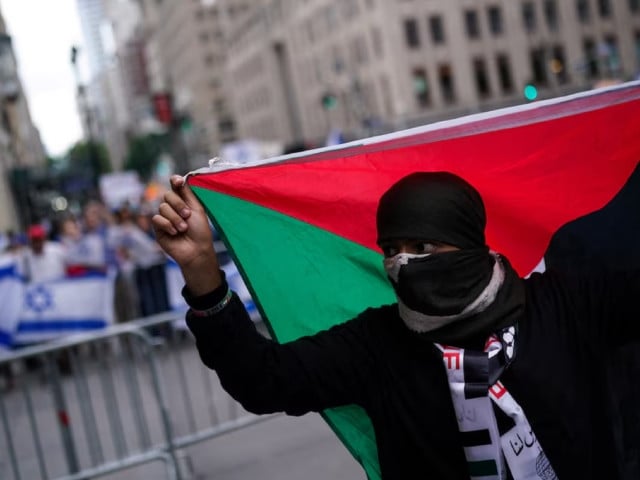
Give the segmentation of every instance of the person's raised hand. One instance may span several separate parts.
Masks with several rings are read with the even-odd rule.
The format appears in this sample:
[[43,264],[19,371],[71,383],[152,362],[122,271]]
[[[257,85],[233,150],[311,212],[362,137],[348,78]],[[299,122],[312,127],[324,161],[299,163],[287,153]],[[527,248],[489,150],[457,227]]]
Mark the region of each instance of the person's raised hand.
[[158,243],[166,253],[176,261],[182,270],[187,286],[193,295],[205,294],[220,285],[221,281],[211,230],[204,209],[182,177],[178,175],[173,175],[170,180],[171,188],[164,196],[164,200],[160,205],[157,214],[153,216],[152,221]]

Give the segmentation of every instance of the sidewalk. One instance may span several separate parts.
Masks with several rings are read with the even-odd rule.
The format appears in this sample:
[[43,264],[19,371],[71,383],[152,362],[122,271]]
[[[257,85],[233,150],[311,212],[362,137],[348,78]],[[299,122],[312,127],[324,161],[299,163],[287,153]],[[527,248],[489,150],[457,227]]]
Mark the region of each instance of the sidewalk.
[[[340,442],[321,417],[316,414],[309,414],[301,417],[278,416],[254,425],[190,447],[186,450],[193,469],[193,475],[184,480],[366,480],[365,472]],[[128,470],[102,478],[112,480],[166,479],[166,475],[161,465],[157,463]]]
[[283,416],[271,419],[240,431],[229,434],[207,443],[192,447],[191,452],[198,480],[245,480],[250,479],[273,480],[362,480],[366,478],[364,471],[338,439],[321,417],[316,414],[309,414],[302,417],[291,417]]

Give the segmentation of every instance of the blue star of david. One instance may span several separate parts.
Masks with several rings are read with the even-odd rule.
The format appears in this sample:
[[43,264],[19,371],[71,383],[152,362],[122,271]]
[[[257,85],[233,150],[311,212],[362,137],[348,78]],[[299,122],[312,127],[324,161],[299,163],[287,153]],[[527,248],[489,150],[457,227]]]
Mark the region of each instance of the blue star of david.
[[27,306],[32,310],[36,312],[40,313],[49,308],[53,307],[53,298],[51,292],[43,285],[39,285],[27,292],[26,299]]

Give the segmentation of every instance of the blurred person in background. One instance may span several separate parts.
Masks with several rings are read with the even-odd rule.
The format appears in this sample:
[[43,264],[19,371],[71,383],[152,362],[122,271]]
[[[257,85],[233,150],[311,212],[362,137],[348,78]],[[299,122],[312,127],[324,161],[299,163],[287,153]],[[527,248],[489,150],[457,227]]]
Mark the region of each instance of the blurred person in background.
[[138,298],[137,307],[138,313],[144,317],[169,310],[166,283],[164,271],[166,260],[166,256],[155,240],[142,230],[136,221],[134,213],[129,205],[123,205],[116,213],[117,222],[112,238],[113,243],[116,247],[121,266],[128,272],[128,278],[133,285]]
[[21,255],[20,268],[22,274],[28,282],[34,283],[63,278],[66,273],[66,265],[64,249],[59,242],[49,241],[47,232],[42,224],[33,224],[27,229],[28,248],[23,251]]
[[[27,229],[28,248],[22,252],[19,266],[26,281],[30,283],[38,283],[61,279],[66,276],[66,263],[65,250],[60,242],[48,240],[48,234],[43,224],[33,224]],[[55,356],[61,373],[65,375],[71,373],[70,359],[67,352]],[[41,363],[38,359],[30,358],[25,361],[27,369],[32,370],[40,367]]]
[[6,234],[7,239],[7,243],[4,249],[5,253],[15,256],[19,256],[21,251],[27,246],[27,235],[23,232],[16,232],[12,230],[8,230]]
[[135,265],[128,248],[124,244],[124,240],[126,213],[123,214],[123,207],[113,212],[114,223],[109,229],[107,233],[107,244],[109,249],[113,251],[115,260],[117,265],[117,273],[115,281],[115,307],[116,317],[118,322],[124,322],[132,320],[140,316],[139,299],[135,278]]
[[68,217],[61,220],[60,231],[60,241],[64,249],[67,276],[79,276],[91,273],[106,273],[105,244],[100,236],[93,234],[86,234],[82,232],[80,222],[74,217]]
[[115,250],[109,243],[109,233],[116,221],[104,204],[96,200],[90,200],[84,207],[82,213],[82,222],[81,220],[83,234],[88,237],[92,237],[96,238],[90,242],[101,243],[104,253],[104,261],[108,268],[112,268],[117,269],[118,265],[117,256]]

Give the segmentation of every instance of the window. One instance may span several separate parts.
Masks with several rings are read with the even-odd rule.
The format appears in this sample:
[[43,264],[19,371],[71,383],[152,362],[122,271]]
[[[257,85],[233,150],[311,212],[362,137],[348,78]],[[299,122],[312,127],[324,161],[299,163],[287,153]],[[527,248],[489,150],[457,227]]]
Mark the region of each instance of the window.
[[489,28],[492,34],[496,35],[500,35],[503,31],[503,27],[502,12],[498,6],[492,6],[487,9],[489,24]]
[[439,84],[442,96],[445,103],[451,103],[455,102],[455,90],[452,70],[450,64],[441,64],[438,68],[438,74]]
[[475,83],[477,92],[480,97],[483,98],[490,96],[491,92],[489,80],[487,72],[486,63],[483,58],[475,58],[473,61],[473,67]]
[[582,23],[590,23],[591,14],[589,0],[576,0],[576,11],[578,19]]
[[235,123],[233,119],[228,117],[223,117],[218,124],[218,128],[221,135],[226,138],[227,137],[235,134]]
[[599,67],[596,49],[594,41],[591,39],[587,38],[583,40],[583,50],[584,54],[587,77],[590,78],[597,78],[599,75]]
[[466,31],[468,38],[478,38],[480,35],[480,31],[477,10],[466,10],[464,13]]
[[432,40],[434,44],[441,44],[445,42],[445,36],[443,24],[441,15],[437,15],[429,17],[429,24],[431,35]]
[[350,45],[351,55],[352,60],[356,64],[366,64],[369,58],[367,46],[366,39],[365,37],[357,37],[352,40]]
[[498,77],[500,85],[502,92],[506,94],[513,92],[513,80],[509,58],[506,54],[498,54],[496,58],[497,67],[498,73]]
[[382,35],[378,27],[374,27],[371,32],[372,43],[372,47],[374,51],[377,58],[382,59],[384,56],[384,47]]
[[611,34],[605,36],[604,40],[604,44],[602,49],[602,53],[604,54],[606,66],[609,74],[614,75],[620,72],[621,68],[621,60],[618,48],[618,44],[616,36]]
[[418,104],[421,108],[428,107],[431,102],[429,85],[427,75],[425,70],[421,68],[415,68],[412,73],[413,88],[416,100]]
[[598,0],[598,7],[599,13],[602,18],[608,18],[612,16],[612,8],[611,1],[609,0]]
[[535,31],[537,25],[536,17],[535,6],[533,2],[525,2],[522,6],[522,14],[523,26],[525,30],[530,33]]
[[345,62],[340,51],[336,49],[334,49],[333,54],[332,64],[332,68],[334,73],[339,74],[343,72],[345,68]]
[[341,0],[342,11],[342,15],[347,21],[359,14],[358,8],[358,4],[356,0]]
[[566,66],[566,61],[565,57],[564,48],[560,45],[555,45],[552,50],[552,58],[549,63],[549,67],[551,71],[555,76],[559,84],[563,84],[568,83],[569,79]]
[[[327,28],[330,32],[334,30],[338,27],[339,19],[336,5],[328,5],[325,10],[325,19]],[[353,4],[349,1],[349,5]]]
[[413,48],[417,48],[420,46],[420,42],[418,26],[416,19],[406,19],[404,22],[404,27],[406,42],[408,47]]
[[558,12],[556,2],[556,0],[545,0],[543,7],[546,21],[549,30],[554,31],[558,30]]
[[636,60],[639,65],[640,65],[640,31],[636,31],[635,34],[635,46]]
[[222,112],[226,110],[226,101],[223,99],[215,99],[212,104],[212,110],[216,112]]
[[530,60],[532,76],[532,79],[535,84],[542,86],[548,84],[547,72],[545,60],[545,55],[544,50],[540,48],[530,50]]

